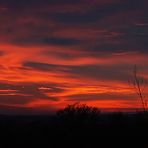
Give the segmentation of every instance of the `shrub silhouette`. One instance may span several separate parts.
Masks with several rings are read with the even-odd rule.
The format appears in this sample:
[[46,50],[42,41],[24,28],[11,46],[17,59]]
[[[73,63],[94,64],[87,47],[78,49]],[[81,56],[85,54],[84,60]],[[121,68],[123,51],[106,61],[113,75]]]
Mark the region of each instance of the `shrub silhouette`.
[[92,124],[97,123],[97,122],[99,118],[99,116],[101,112],[98,108],[94,107],[88,106],[85,104],[72,104],[74,105],[69,105],[67,106],[63,109],[58,111],[57,114],[58,119],[64,123],[71,124],[80,124],[78,125],[85,124]]

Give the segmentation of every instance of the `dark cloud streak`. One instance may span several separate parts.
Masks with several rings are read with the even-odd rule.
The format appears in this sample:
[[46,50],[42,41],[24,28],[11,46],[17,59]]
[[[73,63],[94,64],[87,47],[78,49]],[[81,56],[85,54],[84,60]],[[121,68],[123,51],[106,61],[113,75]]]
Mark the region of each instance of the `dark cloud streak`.
[[49,72],[47,71],[60,72],[65,72],[72,76],[76,76],[81,78],[81,77],[85,78],[84,77],[101,80],[116,80],[125,81],[129,78],[129,74],[127,74],[127,70],[128,72],[132,67],[129,65],[117,65],[119,64],[113,65],[86,65],[78,66],[60,65],[59,67],[59,65],[43,63],[33,62],[25,62],[23,65],[23,67],[30,68],[39,71],[44,71]]

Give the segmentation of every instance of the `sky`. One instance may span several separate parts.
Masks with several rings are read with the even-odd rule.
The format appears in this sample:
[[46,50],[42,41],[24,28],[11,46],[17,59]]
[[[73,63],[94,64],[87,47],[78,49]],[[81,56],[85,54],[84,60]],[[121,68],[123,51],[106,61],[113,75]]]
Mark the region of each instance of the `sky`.
[[[47,112],[55,111],[69,104],[78,103],[82,103],[103,109],[119,108],[117,109],[127,108],[131,109],[141,107],[141,103],[132,86],[127,82],[132,76],[133,66],[137,64],[139,72],[145,79],[148,78],[148,17],[147,0],[58,0],[1,0],[0,3],[0,114],[7,113],[30,113]],[[145,99],[147,96],[147,88],[145,91]]]

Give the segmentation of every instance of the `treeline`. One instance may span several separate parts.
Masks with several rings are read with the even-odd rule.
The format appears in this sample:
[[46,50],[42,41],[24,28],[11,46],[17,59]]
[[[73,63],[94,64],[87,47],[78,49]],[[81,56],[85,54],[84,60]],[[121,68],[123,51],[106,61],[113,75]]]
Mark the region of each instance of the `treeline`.
[[119,113],[121,112],[113,113],[103,113],[97,108],[79,104],[75,104],[73,105],[69,105],[63,109],[58,111],[56,115],[52,116],[0,116],[0,138],[1,142],[0,145],[3,144],[7,147],[11,145],[17,147],[26,147],[42,145],[42,147],[62,147],[66,146],[71,147],[79,147],[80,145],[84,147],[96,147],[92,144],[99,145],[106,145],[110,142],[103,142],[104,140],[109,141],[115,142],[114,144],[118,144],[114,140],[117,139],[121,140],[124,144],[131,141],[131,144],[140,145],[140,147],[144,146],[148,146],[146,141],[143,139],[141,143],[140,137],[147,137],[148,129],[148,112],[126,113]]

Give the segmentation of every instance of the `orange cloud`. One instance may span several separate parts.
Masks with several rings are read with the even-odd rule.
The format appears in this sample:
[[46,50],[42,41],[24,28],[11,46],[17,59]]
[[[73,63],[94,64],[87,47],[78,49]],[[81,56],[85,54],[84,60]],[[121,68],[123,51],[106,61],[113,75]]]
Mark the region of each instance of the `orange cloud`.
[[[141,106],[134,91],[128,84],[128,79],[132,77],[133,64],[137,64],[141,75],[148,79],[148,70],[147,33],[148,29],[146,11],[147,13],[146,2],[145,0],[135,2],[134,5],[129,1],[120,2],[116,0],[106,0],[102,1],[92,0],[85,0],[66,1],[62,2],[58,0],[42,2],[40,0],[36,2],[33,0],[29,4],[24,0],[13,5],[7,0],[0,2],[0,14],[1,18],[0,31],[1,32],[0,39],[0,105],[3,105],[6,109],[11,106],[18,108],[31,108],[34,110],[38,109],[55,110],[65,106],[69,103],[82,102],[101,108],[136,108]],[[147,87],[145,90],[145,96],[147,96]]]

